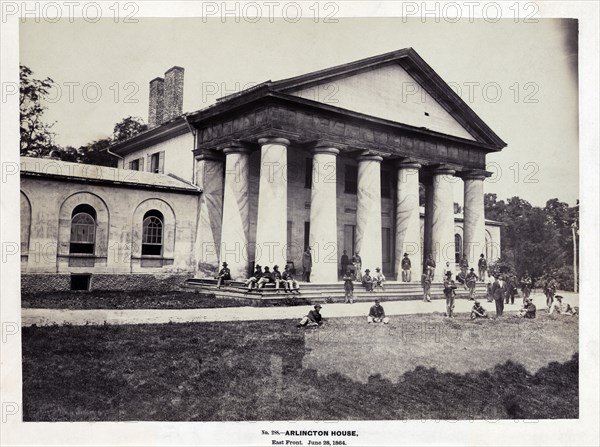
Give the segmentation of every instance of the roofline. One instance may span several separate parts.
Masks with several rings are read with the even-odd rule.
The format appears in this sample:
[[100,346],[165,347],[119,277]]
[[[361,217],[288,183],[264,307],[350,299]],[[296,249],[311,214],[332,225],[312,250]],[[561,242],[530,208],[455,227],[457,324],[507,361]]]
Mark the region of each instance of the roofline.
[[[203,192],[201,188],[191,184],[187,187],[159,185],[146,183],[134,183],[123,181],[108,179],[99,179],[85,178],[74,176],[49,173],[41,173],[33,171],[21,170],[21,176],[36,178],[48,178],[52,180],[69,182],[93,184],[97,185],[99,184],[125,188],[142,189],[166,190],[166,192],[171,192],[191,194],[199,194]],[[170,176],[178,180],[180,178]]]

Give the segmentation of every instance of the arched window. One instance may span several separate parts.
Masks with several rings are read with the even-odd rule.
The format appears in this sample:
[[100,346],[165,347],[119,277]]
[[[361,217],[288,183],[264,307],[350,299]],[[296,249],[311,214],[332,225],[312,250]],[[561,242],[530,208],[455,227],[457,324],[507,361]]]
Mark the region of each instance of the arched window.
[[151,210],[145,213],[143,223],[142,248],[142,255],[162,255],[163,239],[164,217],[158,210]]
[[96,222],[96,212],[94,208],[89,205],[82,204],[75,207],[72,213],[71,219],[70,250],[70,254],[94,254],[95,250]]
[[459,263],[462,256],[462,238],[459,234],[455,234],[455,263]]

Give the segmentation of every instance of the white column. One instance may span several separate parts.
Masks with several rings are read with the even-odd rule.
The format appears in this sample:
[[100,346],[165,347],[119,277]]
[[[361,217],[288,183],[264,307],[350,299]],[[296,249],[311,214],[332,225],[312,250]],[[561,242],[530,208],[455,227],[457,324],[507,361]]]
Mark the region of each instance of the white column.
[[225,183],[221,236],[220,263],[227,262],[234,280],[247,278],[249,262],[248,258],[249,208],[249,150],[241,145],[230,146],[222,151],[226,154]]
[[404,253],[408,254],[411,260],[412,270],[412,281],[416,281],[420,280],[421,267],[423,257],[422,253],[421,242],[419,201],[419,170],[421,165],[415,162],[400,162],[397,166],[396,223],[395,270],[398,280],[400,280],[402,269],[401,265]]
[[291,142],[284,138],[262,138],[258,140],[261,147],[261,157],[258,208],[256,242],[255,262],[263,266],[269,266],[278,265],[281,270],[287,261],[287,148]]
[[464,212],[463,251],[469,261],[469,265],[477,270],[477,266],[478,260],[481,254],[485,254],[485,228],[484,205],[484,181],[486,176],[484,171],[471,171],[463,174],[464,186],[464,204],[463,208]]
[[328,146],[318,146],[313,151],[313,165],[311,195],[310,222],[310,233],[309,238],[313,256],[313,263],[310,281],[318,283],[337,283],[338,275],[337,225],[336,190],[336,161],[339,150]]
[[375,155],[363,155],[358,158],[357,212],[356,239],[356,251],[362,259],[362,272],[369,268],[373,274],[377,267],[382,267],[382,238],[380,168],[382,157]]
[[432,249],[433,257],[436,262],[435,276],[434,281],[443,281],[443,271],[446,262],[450,262],[451,266],[454,265],[455,259],[454,226],[454,219],[453,190],[452,186],[455,181],[454,175],[455,171],[451,169],[443,168],[438,168],[433,173],[433,195],[432,238]]
[[199,218],[196,241],[196,277],[214,276],[219,270],[219,249],[220,245],[223,201],[223,164],[222,155],[213,151],[201,150],[196,152],[196,183],[202,190],[199,207]]

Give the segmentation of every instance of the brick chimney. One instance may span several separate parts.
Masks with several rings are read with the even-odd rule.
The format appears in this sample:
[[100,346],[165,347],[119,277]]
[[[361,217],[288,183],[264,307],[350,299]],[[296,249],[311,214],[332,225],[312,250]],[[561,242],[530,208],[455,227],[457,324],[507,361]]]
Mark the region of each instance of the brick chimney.
[[164,111],[162,121],[163,123],[173,118],[182,114],[183,102],[184,67],[174,66],[164,73]]
[[162,124],[163,120],[164,102],[164,79],[159,77],[158,77],[150,81],[149,86],[149,104],[148,127],[152,128]]

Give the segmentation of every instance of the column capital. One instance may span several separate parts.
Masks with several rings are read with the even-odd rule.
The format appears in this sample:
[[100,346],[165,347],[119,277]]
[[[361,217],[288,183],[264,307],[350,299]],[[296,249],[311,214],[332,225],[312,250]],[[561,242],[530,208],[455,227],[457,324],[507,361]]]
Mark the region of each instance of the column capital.
[[373,153],[369,151],[365,151],[358,156],[357,159],[358,162],[365,161],[375,161],[380,163],[383,161],[383,157],[375,153]]
[[252,151],[251,147],[247,144],[239,141],[235,141],[225,146],[223,146],[222,151],[226,155],[235,153],[239,153],[248,154]]
[[337,156],[340,152],[341,151],[337,148],[327,144],[323,144],[322,146],[318,145],[313,148],[311,152],[313,154],[329,154]]
[[208,160],[213,161],[224,161],[221,153],[215,150],[208,149],[204,149],[203,148],[192,150],[196,161]]
[[475,169],[471,170],[461,171],[458,175],[464,180],[485,180],[485,178],[489,177],[493,174],[492,173],[484,170]]
[[419,169],[423,166],[422,165],[418,160],[409,158],[406,158],[398,160],[395,163],[396,168],[403,169]]
[[451,167],[447,165],[439,165],[432,170],[432,174],[435,176],[436,175],[454,175],[456,174],[456,170]]
[[286,138],[278,137],[275,136],[271,137],[263,137],[258,139],[258,143],[261,145],[274,144],[288,146],[292,143],[289,142],[291,141]]

